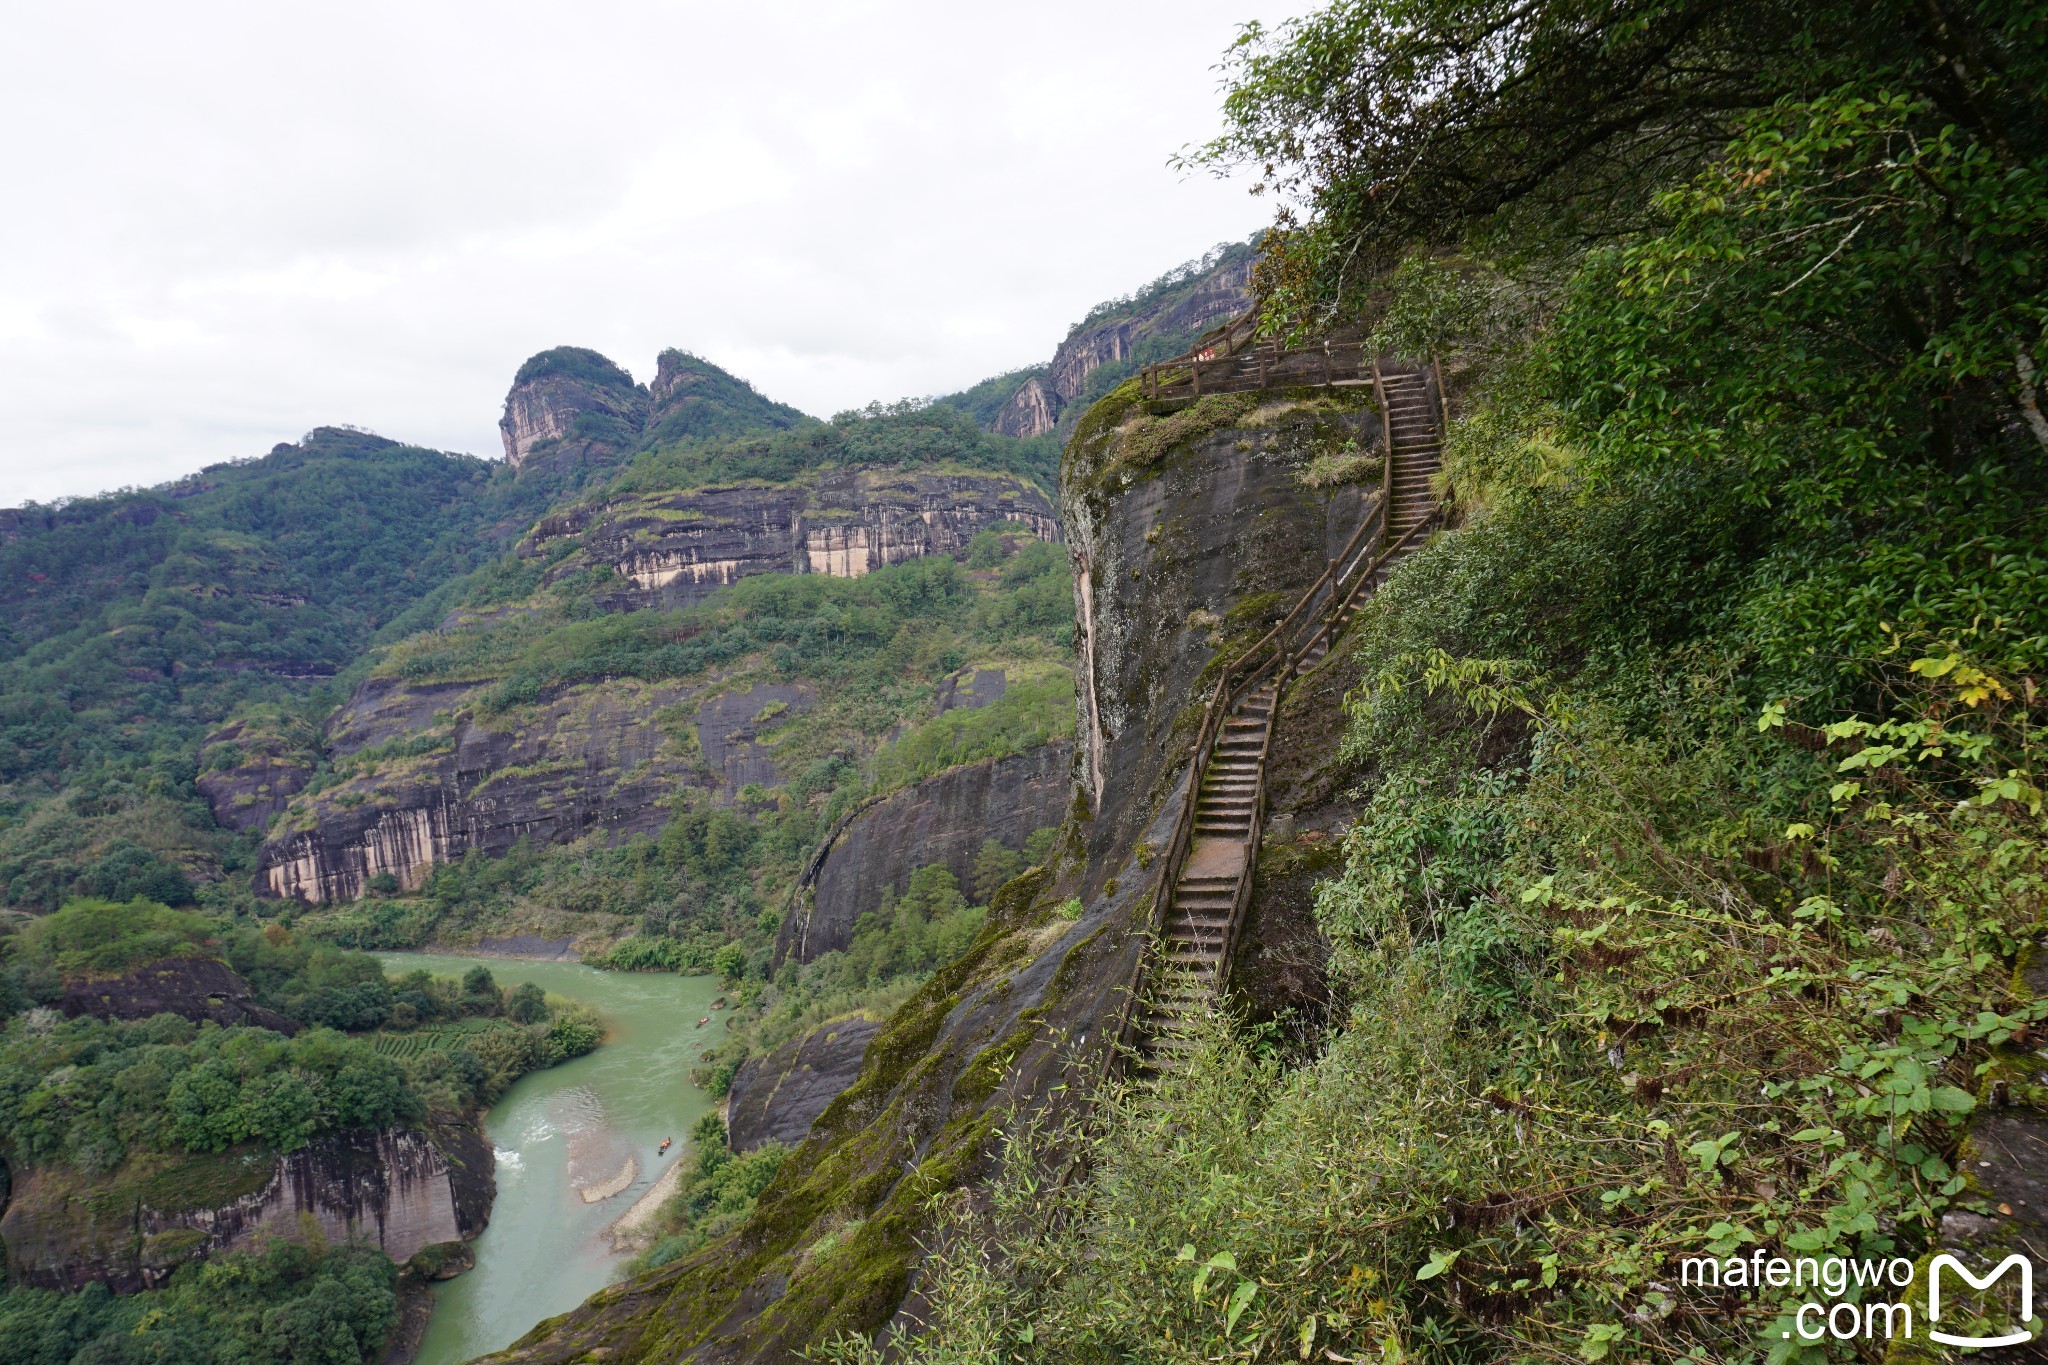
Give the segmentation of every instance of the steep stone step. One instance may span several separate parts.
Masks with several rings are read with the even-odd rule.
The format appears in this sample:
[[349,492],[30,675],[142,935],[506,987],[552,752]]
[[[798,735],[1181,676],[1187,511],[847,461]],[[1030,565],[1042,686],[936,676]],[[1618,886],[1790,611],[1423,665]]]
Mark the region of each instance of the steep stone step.
[[[1242,872],[1194,877],[1177,870],[1158,945],[1152,992],[1139,1015],[1141,1072],[1156,1077],[1173,1071],[1199,1046],[1189,1034],[1194,1020],[1214,1008],[1223,951],[1234,935],[1242,877],[1250,875],[1249,859]],[[1256,820],[1279,681],[1271,678],[1240,698],[1220,726],[1206,765],[1190,797],[1196,802],[1190,816],[1194,837],[1212,848],[1247,843]],[[1441,407],[1424,377],[1412,370],[1380,375],[1392,464],[1383,494],[1383,525],[1390,540],[1414,533],[1437,514],[1441,463]],[[1293,653],[1294,672],[1306,672],[1326,659],[1365,601],[1384,582],[1394,563],[1414,549],[1409,543],[1370,570],[1336,602],[1334,590],[1305,604],[1309,622],[1281,646]],[[1387,546],[1385,541],[1362,551],[1344,567],[1354,574]]]

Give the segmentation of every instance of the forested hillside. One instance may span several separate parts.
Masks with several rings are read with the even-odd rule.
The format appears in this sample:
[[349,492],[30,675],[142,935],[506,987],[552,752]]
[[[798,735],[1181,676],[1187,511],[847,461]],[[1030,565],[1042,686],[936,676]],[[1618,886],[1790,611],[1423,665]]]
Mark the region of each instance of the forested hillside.
[[[2038,681],[2048,646],[2048,439],[2040,383],[2048,358],[2048,28],[2032,6],[1631,3],[1490,8],[1451,0],[1344,0],[1296,23],[1248,31],[1227,64],[1229,131],[1197,159],[1255,168],[1287,206],[1259,266],[1264,323],[1283,340],[1358,325],[1394,356],[1441,357],[1452,386],[1446,477],[1459,525],[1403,564],[1336,651],[1351,662],[1341,746],[1314,766],[1356,803],[1327,844],[1268,838],[1260,885],[1311,867],[1325,985],[1274,1026],[1209,1025],[1198,1060],[1151,1085],[1112,1091],[1081,1127],[1014,1119],[999,1174],[937,1237],[897,1359],[1932,1360],[1926,1266],[1943,1249],[1977,1265],[2048,1242],[2025,1199],[2047,1123],[2028,1048],[2048,1009],[2033,957],[2048,906]],[[1795,1311],[1826,1291],[1725,1271],[1719,1257],[1896,1258],[1916,1288],[1848,1291],[1849,1334]],[[2012,1306],[1994,1294],[1948,1310],[1944,1331],[1999,1330]],[[1910,1344],[1893,1318],[1863,1311],[1886,1293],[1920,1316]],[[1683,1256],[1716,1259],[1714,1289],[1680,1282]],[[843,1339],[837,1359],[881,1359],[864,1337]]]
[[190,903],[195,886],[247,867],[246,854],[214,826],[193,784],[200,737],[236,709],[263,704],[317,718],[322,687],[348,667],[379,630],[437,586],[485,560],[544,507],[553,489],[542,483],[519,485],[486,461],[410,447],[362,432],[325,427],[257,459],[216,465],[170,485],[8,511],[0,551],[0,802],[0,899],[14,906],[48,910],[77,891],[120,899],[139,893]]
[[[288,761],[305,752],[372,640],[399,637],[435,619],[438,589],[499,556],[555,502],[613,474],[633,454],[710,434],[793,424],[803,416],[698,358],[668,351],[660,361],[661,420],[646,433],[636,427],[581,461],[543,460],[528,469],[422,449],[349,428],[324,427],[260,457],[217,464],[167,485],[0,511],[0,905],[50,910],[74,893],[125,899],[138,893],[190,904],[206,887],[245,881],[254,847],[208,814],[200,740],[232,716],[235,757]],[[534,357],[517,375],[508,411],[536,380],[599,374],[633,388],[629,377],[596,353],[566,347]]]

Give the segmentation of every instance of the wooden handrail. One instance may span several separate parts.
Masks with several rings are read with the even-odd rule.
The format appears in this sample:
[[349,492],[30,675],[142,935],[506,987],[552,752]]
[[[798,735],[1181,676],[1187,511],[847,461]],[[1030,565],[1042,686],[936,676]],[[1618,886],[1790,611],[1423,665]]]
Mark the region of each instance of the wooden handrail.
[[[1146,933],[1156,942],[1171,907],[1181,868],[1190,848],[1202,783],[1222,726],[1239,699],[1279,663],[1278,684],[1266,724],[1266,754],[1271,752],[1284,686],[1319,640],[1341,622],[1343,612],[1387,562],[1437,522],[1450,502],[1448,496],[1391,545],[1383,543],[1389,522],[1395,472],[1392,415],[1385,396],[1384,382],[1376,357],[1371,362],[1372,380],[1381,408],[1386,457],[1378,506],[1280,622],[1221,669],[1193,745],[1177,818],[1164,855]],[[1215,973],[1218,984],[1226,980],[1253,878],[1242,873]],[[1149,959],[1149,949],[1139,954],[1127,983],[1117,1040],[1127,1046],[1137,1017],[1138,996]],[[1330,599],[1324,616],[1294,650],[1275,646],[1327,587]],[[1254,857],[1263,825],[1266,766],[1261,763],[1255,787],[1252,822],[1248,832],[1247,859]],[[1381,546],[1367,563],[1364,548],[1375,541]],[[1364,568],[1344,566],[1356,553]],[[1440,403],[1443,398],[1440,373],[1432,356],[1432,369],[1437,371]]]

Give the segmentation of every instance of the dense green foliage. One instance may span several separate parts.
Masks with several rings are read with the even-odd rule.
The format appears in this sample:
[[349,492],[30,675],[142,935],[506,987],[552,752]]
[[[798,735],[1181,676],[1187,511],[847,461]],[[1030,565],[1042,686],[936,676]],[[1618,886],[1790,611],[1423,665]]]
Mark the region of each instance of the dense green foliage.
[[[770,982],[747,991],[721,1042],[705,1052],[697,1076],[711,1093],[722,1096],[739,1066],[750,1056],[764,1055],[812,1029],[855,1014],[881,1020],[938,968],[958,957],[974,939],[985,920],[987,895],[1022,867],[1025,853],[992,839],[985,842],[978,863],[974,890],[983,903],[971,904],[957,877],[943,865],[920,866],[909,874],[902,895],[887,891],[877,909],[859,917],[846,948],[821,953],[808,962],[784,961]],[[1025,846],[1042,857],[1050,831],[1039,831]]]
[[262,1028],[202,1026],[168,1015],[130,1023],[30,1014],[14,1018],[0,1037],[0,1138],[10,1155],[33,1165],[61,1163],[90,1175],[111,1171],[133,1151],[211,1152],[247,1141],[290,1152],[330,1128],[377,1126],[424,1118],[424,1109],[396,1066],[362,1042],[319,1028],[288,1039]]
[[594,387],[630,391],[637,387],[629,372],[599,352],[584,347],[562,346],[537,353],[521,364],[514,377],[515,386],[550,377],[561,377]]
[[[246,1142],[290,1152],[326,1130],[419,1121],[432,1109],[459,1111],[490,1103],[520,1074],[587,1052],[602,1040],[602,1027],[587,1009],[525,990],[503,991],[481,966],[459,981],[416,971],[392,980],[374,958],[288,933],[280,926],[220,925],[202,915],[140,901],[123,905],[82,899],[0,938],[0,1001],[11,1015],[0,1034],[0,1152],[28,1166],[59,1164],[100,1176],[137,1153],[210,1152]],[[308,1028],[289,1038],[261,1026],[194,1024],[171,1013],[131,1022],[63,1017],[50,1008],[66,981],[104,976],[167,958],[216,958],[236,969],[257,1004]]]
[[20,932],[11,956],[67,976],[120,972],[139,963],[186,954],[212,947],[215,927],[203,916],[139,899],[126,904],[90,899],[71,902],[60,911],[29,922]]
[[0,729],[0,903],[48,909],[75,895],[192,901],[193,884],[247,866],[250,846],[218,830],[193,783],[200,737],[238,708],[263,703],[294,707],[332,694],[322,691],[380,631],[436,586],[492,557],[561,487],[542,479],[515,484],[501,466],[324,427],[261,458],[218,465],[170,485],[19,509],[0,546]]
[[1027,382],[1035,378],[1044,378],[1048,372],[1047,367],[1040,365],[1026,367],[988,378],[963,391],[935,398],[934,404],[954,408],[966,413],[983,429],[990,427],[1001,410]]
[[799,410],[763,397],[751,384],[690,353],[672,349],[659,356],[659,363],[669,374],[659,409],[639,439],[640,446],[651,449],[691,438],[728,438],[753,430],[795,427],[812,421]]
[[1049,489],[1055,477],[1058,449],[1047,439],[1024,441],[984,433],[970,416],[949,405],[908,400],[836,414],[829,423],[812,422],[783,431],[764,431],[727,439],[686,440],[641,454],[611,485],[615,493],[683,489],[735,480],[790,481],[813,471],[871,465],[913,468],[951,465],[1014,474]]
[[397,1316],[396,1270],[388,1259],[373,1249],[276,1242],[259,1251],[237,1252],[181,1268],[163,1289],[116,1297],[97,1283],[73,1295],[16,1286],[0,1296],[0,1357],[14,1365],[354,1365],[377,1356]]
[[2048,360],[2048,29],[2037,6],[1723,4],[1708,0],[1490,6],[1458,0],[1344,0],[1273,35],[1253,29],[1232,59],[1231,135],[1209,154],[1254,161],[1296,199],[1262,277],[1274,331],[1357,321],[1399,354],[1443,353],[1460,395],[1445,462],[1467,523],[1405,562],[1362,614],[1346,650],[1361,667],[1345,754],[1361,809],[1317,904],[1339,1006],[1309,1042],[1216,1024],[1201,1060],[1156,1087],[1111,1091],[1086,1130],[1017,1129],[1002,1178],[938,1237],[931,1327],[906,1355],[925,1360],[1261,1359],[1808,1361],[1857,1359],[1858,1344],[1794,1335],[1799,1290],[1689,1294],[1673,1260],[1747,1252],[1917,1260],[1975,1196],[1959,1156],[1967,1123],[1995,1096],[2041,1101],[2005,1044],[2039,1028],[2048,1006],[2014,990],[2014,968],[2048,923],[2048,838],[2040,783],[2048,430],[2038,381]]

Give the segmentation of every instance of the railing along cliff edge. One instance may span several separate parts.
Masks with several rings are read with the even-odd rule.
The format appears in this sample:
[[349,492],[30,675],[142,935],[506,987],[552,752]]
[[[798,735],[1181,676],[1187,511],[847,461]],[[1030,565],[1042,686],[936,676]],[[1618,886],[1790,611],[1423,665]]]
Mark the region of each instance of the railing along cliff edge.
[[[1224,667],[1211,694],[1193,746],[1173,834],[1165,851],[1145,931],[1156,942],[1172,905],[1179,872],[1190,849],[1203,780],[1223,724],[1242,697],[1268,676],[1276,664],[1284,664],[1267,719],[1266,752],[1270,754],[1285,683],[1325,631],[1335,631],[1347,606],[1389,560],[1437,523],[1450,495],[1395,542],[1368,558],[1360,549],[1384,540],[1394,485],[1392,425],[1377,361],[1371,363],[1372,381],[1382,409],[1385,458],[1379,502],[1355,534],[1280,622]],[[1262,833],[1265,790],[1265,763],[1260,763],[1246,857],[1224,945],[1215,969],[1218,986],[1226,979],[1252,880],[1250,865]],[[1150,950],[1139,955],[1128,981],[1115,1038],[1121,1049],[1130,1045]],[[1330,593],[1329,608],[1295,650],[1284,650],[1279,643],[1327,588]]]

